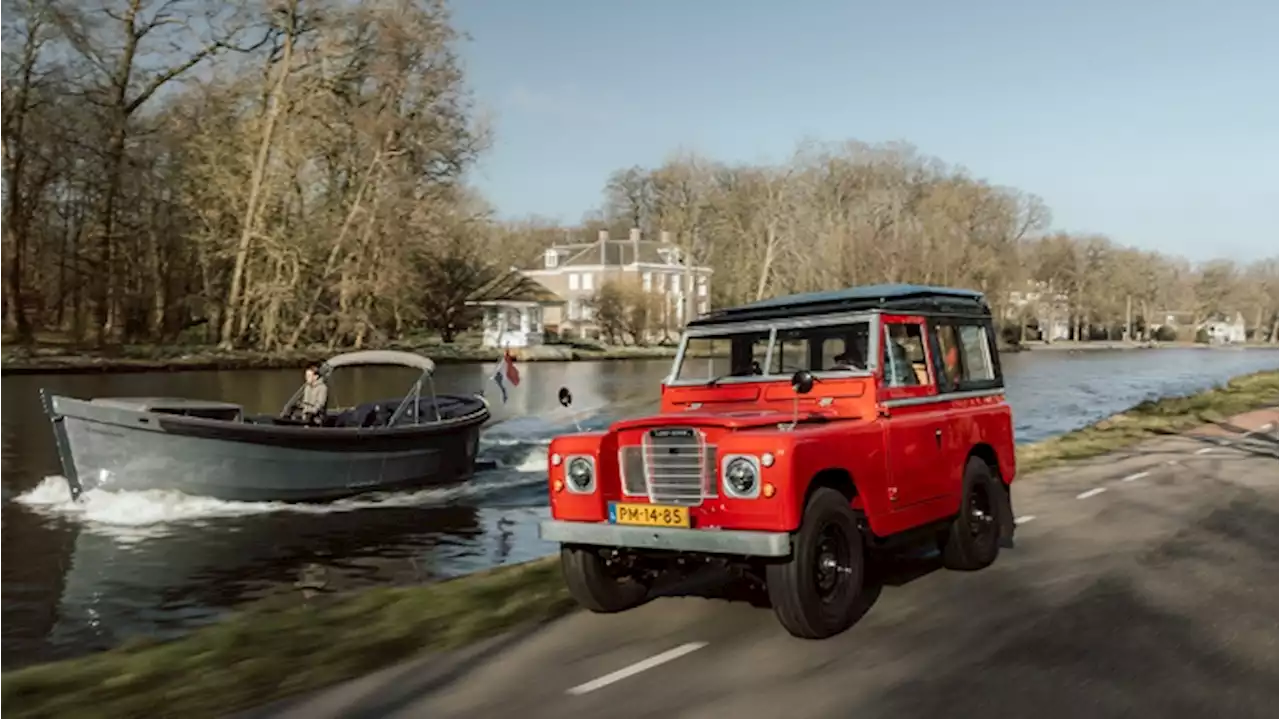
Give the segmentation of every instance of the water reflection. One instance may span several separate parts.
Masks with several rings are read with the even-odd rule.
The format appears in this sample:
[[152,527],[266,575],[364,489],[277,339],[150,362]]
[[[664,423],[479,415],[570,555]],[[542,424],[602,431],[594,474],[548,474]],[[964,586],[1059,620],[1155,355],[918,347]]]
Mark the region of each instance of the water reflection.
[[[436,377],[438,392],[485,392],[493,404],[493,420],[483,433],[482,454],[499,465],[464,486],[354,499],[323,507],[230,503],[152,493],[94,497],[82,504],[70,504],[59,481],[44,479],[58,471],[51,435],[36,398],[39,387],[73,395],[175,395],[240,402],[251,412],[277,412],[302,380],[298,371],[265,371],[4,378],[2,400],[3,524],[3,667],[106,648],[135,635],[169,636],[215,619],[238,605],[266,596],[301,597],[301,584],[329,592],[378,584],[412,583],[533,558],[555,550],[536,538],[536,521],[546,516],[545,448],[551,437],[581,424],[587,430],[656,408],[658,384],[669,368],[667,360],[629,362],[522,364],[522,382],[502,405],[487,365],[443,365]],[[1090,423],[1149,397],[1192,392],[1245,372],[1278,366],[1274,351],[1164,350],[1147,352],[1039,352],[1002,357],[1019,442],[1033,441]],[[344,369],[333,381],[334,401],[345,403],[400,394],[417,373],[391,368]],[[574,406],[563,409],[555,397],[560,386],[573,388]]]

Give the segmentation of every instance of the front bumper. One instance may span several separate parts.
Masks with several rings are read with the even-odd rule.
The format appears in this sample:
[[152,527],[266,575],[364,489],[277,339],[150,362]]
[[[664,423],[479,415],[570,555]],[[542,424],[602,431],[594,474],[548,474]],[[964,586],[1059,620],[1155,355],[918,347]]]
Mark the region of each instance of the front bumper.
[[787,557],[791,551],[790,533],[753,531],[625,526],[603,523],[549,520],[540,523],[539,534],[542,539],[561,543],[694,552],[761,557]]

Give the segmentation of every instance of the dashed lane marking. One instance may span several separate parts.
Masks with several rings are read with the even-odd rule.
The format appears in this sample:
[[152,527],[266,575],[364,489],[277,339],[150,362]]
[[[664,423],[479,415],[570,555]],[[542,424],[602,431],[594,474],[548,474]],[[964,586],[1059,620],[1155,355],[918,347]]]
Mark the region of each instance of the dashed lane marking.
[[1098,495],[1107,491],[1106,488],[1096,488],[1083,492],[1077,495],[1076,499],[1086,499]]
[[1207,454],[1215,449],[1212,447],[1207,447],[1205,448],[1199,449],[1194,452],[1194,454],[1199,455]]
[[1023,515],[1025,516],[1018,517],[1014,520],[1016,525],[1026,524],[1024,523],[1030,522],[1036,519],[1036,515]]
[[566,693],[573,695],[582,695],[668,662],[707,646],[707,642],[690,642],[605,675],[589,682],[568,689]]
[[1121,482],[1129,482],[1137,480],[1146,477],[1150,475],[1150,471],[1143,471],[1137,473],[1131,474],[1122,478]]

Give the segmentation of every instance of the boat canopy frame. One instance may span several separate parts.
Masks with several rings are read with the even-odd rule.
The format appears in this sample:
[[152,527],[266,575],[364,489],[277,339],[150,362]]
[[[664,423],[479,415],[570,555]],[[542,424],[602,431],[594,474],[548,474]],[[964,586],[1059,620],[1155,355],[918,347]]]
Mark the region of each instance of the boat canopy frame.
[[[318,366],[317,374],[327,381],[336,369],[347,367],[372,366],[395,366],[421,370],[420,374],[388,420],[386,426],[391,428],[407,411],[406,407],[412,405],[413,426],[420,424],[419,403],[422,397],[423,382],[426,382],[430,395],[436,423],[442,421],[434,380],[435,362],[428,357],[408,352],[393,350],[362,350],[337,355],[326,360]],[[305,382],[295,392],[284,406],[282,413],[298,401],[306,387]]]

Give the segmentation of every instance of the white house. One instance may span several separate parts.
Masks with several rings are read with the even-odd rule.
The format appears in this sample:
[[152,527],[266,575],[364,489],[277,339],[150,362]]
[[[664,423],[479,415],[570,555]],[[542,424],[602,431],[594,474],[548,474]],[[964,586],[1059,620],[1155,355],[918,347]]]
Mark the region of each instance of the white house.
[[467,300],[468,305],[483,308],[483,346],[498,348],[521,348],[537,346],[544,344],[544,310],[548,308],[560,309],[566,301],[535,280],[512,267],[511,270],[472,293]]
[[1238,311],[1234,318],[1228,321],[1225,315],[1218,315],[1203,324],[1202,328],[1208,333],[1210,342],[1214,344],[1226,344],[1243,343],[1247,340],[1246,325],[1243,317]]

